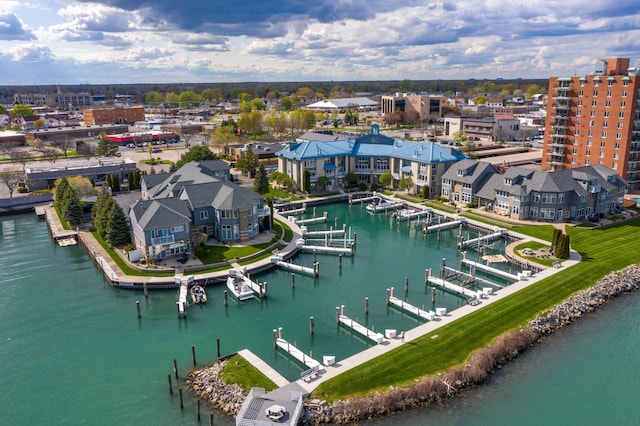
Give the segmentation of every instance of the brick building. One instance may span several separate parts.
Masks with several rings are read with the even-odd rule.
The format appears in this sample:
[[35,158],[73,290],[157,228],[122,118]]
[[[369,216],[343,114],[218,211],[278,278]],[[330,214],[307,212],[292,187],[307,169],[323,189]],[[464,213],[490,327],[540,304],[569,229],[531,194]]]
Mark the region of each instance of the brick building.
[[549,81],[548,113],[546,122],[542,165],[545,170],[555,170],[600,164],[612,169],[628,182],[630,189],[640,189],[640,172],[637,167],[640,160],[640,119],[639,96],[640,84],[638,78],[639,68],[629,68],[630,58],[614,58],[597,61],[595,73],[585,76],[561,77],[552,77]]
[[132,123],[145,120],[145,111],[143,106],[138,106],[134,107],[119,107],[100,109],[91,109],[83,110],[84,122],[85,125],[116,124]]

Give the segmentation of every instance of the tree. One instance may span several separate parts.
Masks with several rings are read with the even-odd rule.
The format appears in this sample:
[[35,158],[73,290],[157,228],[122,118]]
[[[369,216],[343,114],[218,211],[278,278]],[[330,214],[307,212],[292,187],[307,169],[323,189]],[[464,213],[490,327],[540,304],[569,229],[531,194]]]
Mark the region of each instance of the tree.
[[260,165],[256,173],[253,189],[256,192],[260,194],[265,194],[269,192],[269,184],[268,180],[267,173],[263,164]]
[[92,222],[100,236],[105,237],[107,231],[110,214],[110,210],[114,208],[115,202],[112,197],[107,191],[106,189],[102,189],[98,195],[96,202],[92,208],[91,212]]
[[71,225],[78,225],[82,223],[83,213],[78,194],[70,187],[69,195],[63,215],[66,221]]
[[119,192],[121,191],[120,184],[120,180],[119,175],[115,174],[111,176],[112,192]]
[[107,157],[117,157],[121,156],[118,146],[112,141],[108,139],[102,135],[99,140],[96,151],[96,156]]
[[105,238],[108,243],[112,246],[118,246],[129,243],[131,240],[129,225],[127,218],[122,208],[114,201],[112,207],[109,211],[109,215],[107,221],[107,228]]
[[428,199],[430,195],[430,189],[428,185],[424,185],[421,190],[421,198],[426,199]]
[[224,93],[221,87],[216,87],[214,88],[209,88],[205,89],[200,93],[200,97],[204,100],[210,102],[216,103],[224,98]]
[[71,191],[71,187],[67,177],[61,177],[56,180],[54,184],[54,201],[60,212],[64,213],[70,197]]
[[17,104],[11,109],[10,114],[14,116],[32,116],[34,115],[33,110],[29,107],[23,104]]
[[240,169],[245,175],[254,176],[259,165],[259,161],[258,156],[254,154],[251,146],[249,145],[244,152],[243,151],[236,162],[236,168]]
[[162,104],[164,101],[164,95],[156,91],[151,91],[146,94],[144,100],[145,104],[150,105],[154,105],[156,106]]
[[358,180],[358,176],[354,173],[350,172],[345,175],[344,180],[348,187],[352,186],[356,184]]
[[280,99],[280,106],[281,104],[283,110],[288,111],[292,109],[293,105],[293,103],[290,97],[286,96],[285,96]]
[[69,185],[73,190],[81,199],[85,197],[92,196],[96,194],[96,190],[91,181],[87,177],[81,176],[73,176],[66,178]]
[[311,176],[309,171],[305,170],[303,173],[303,177],[302,188],[303,192],[308,193],[311,191],[311,184],[310,180]]
[[391,173],[387,172],[382,174],[379,177],[379,183],[384,186],[388,186],[392,183],[393,179],[393,177]]
[[88,159],[96,155],[96,148],[90,144],[87,143],[83,141],[79,141],[77,142],[76,143],[76,151],[79,156],[84,157]]
[[23,174],[18,172],[10,172],[6,173],[0,173],[0,180],[2,181],[9,191],[10,197],[11,199],[14,192],[20,183],[23,178]]
[[209,148],[208,146],[200,145],[191,147],[188,151],[181,155],[180,159],[173,165],[176,170],[180,168],[184,165],[192,161],[201,162],[199,161],[215,160],[217,157]]
[[201,101],[198,95],[191,91],[183,91],[178,96],[178,102],[180,108],[188,108],[198,104]]
[[329,186],[330,181],[329,177],[325,176],[319,176],[317,180],[317,187],[319,191],[324,191],[328,184]]
[[70,139],[62,135],[56,135],[53,139],[52,137],[50,144],[54,147],[59,149],[63,151],[65,158],[67,158],[67,151],[72,148],[76,144]]
[[399,187],[402,191],[403,190],[409,191],[413,184],[413,181],[411,177],[406,177],[408,178],[404,178],[399,181]]

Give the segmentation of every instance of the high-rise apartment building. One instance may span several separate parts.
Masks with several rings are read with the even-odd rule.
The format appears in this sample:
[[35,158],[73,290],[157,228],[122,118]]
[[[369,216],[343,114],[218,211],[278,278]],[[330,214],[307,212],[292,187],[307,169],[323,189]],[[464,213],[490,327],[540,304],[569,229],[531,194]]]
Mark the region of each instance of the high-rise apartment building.
[[628,182],[630,189],[640,189],[640,172],[637,167],[640,162],[640,91],[639,68],[629,68],[630,58],[614,58],[597,61],[595,73],[586,76],[560,77],[552,77],[549,81],[549,90],[542,165],[544,169],[551,170],[601,164],[615,171]]

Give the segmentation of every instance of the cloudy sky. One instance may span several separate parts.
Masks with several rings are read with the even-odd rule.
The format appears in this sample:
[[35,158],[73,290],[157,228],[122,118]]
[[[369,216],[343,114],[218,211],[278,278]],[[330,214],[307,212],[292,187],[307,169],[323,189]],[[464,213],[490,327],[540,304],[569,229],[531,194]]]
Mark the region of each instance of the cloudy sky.
[[505,78],[543,78],[593,72],[595,59],[602,57],[630,57],[633,65],[640,65],[640,0],[616,0],[612,2],[576,0],[456,0],[445,1],[407,0],[399,2],[381,0],[0,0],[0,84],[11,85],[95,83],[237,82],[242,81],[292,81]]

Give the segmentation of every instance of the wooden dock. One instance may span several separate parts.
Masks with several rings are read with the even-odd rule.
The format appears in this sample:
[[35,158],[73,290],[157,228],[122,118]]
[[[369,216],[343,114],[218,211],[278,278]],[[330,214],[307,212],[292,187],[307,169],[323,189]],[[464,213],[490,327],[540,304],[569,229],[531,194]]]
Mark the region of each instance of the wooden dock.
[[339,323],[344,325],[363,336],[373,341],[378,344],[383,343],[385,339],[383,334],[373,331],[362,325],[350,318],[344,315],[339,315],[338,318]]
[[431,276],[427,277],[429,283],[442,288],[446,289],[470,299],[474,299],[478,297],[478,293],[474,291],[458,285],[454,284],[443,279]]
[[310,368],[318,370],[322,368],[322,364],[308,355],[303,352],[294,345],[290,343],[286,340],[282,338],[278,337],[276,340],[276,346],[300,362]]
[[461,263],[464,264],[469,265],[477,269],[482,270],[488,273],[502,277],[508,279],[512,281],[519,281],[518,275],[514,274],[495,268],[485,265],[481,263],[469,260],[466,257],[466,251],[462,256]]
[[436,319],[436,313],[432,311],[426,311],[414,306],[409,303],[402,300],[394,296],[390,296],[388,299],[388,303],[392,305],[397,307],[402,310],[410,313],[420,318],[427,320],[432,321]]

